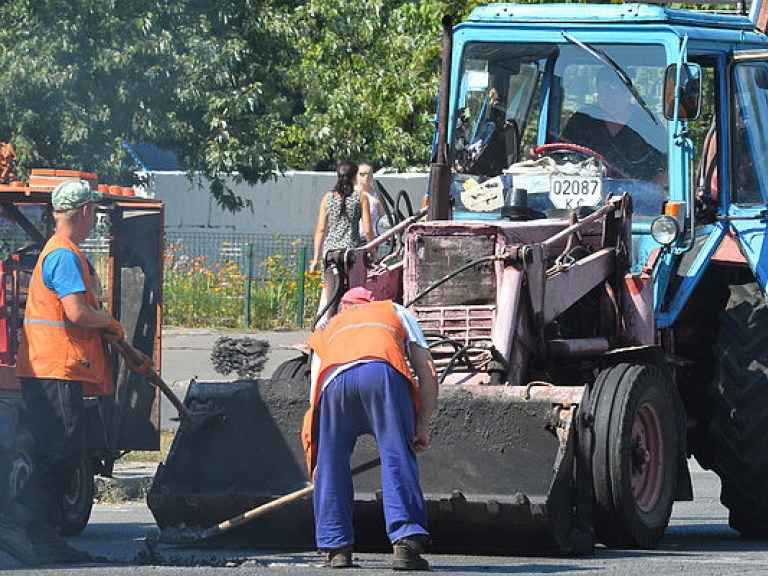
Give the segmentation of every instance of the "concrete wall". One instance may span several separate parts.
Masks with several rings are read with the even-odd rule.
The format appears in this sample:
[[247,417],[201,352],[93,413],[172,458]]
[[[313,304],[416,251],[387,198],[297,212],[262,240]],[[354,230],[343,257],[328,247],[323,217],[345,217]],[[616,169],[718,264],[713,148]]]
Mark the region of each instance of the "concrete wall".
[[[308,172],[290,171],[274,180],[256,185],[229,183],[236,194],[253,203],[253,210],[245,209],[235,215],[219,208],[208,190],[206,181],[190,180],[185,172],[150,172],[149,194],[162,200],[166,205],[166,230],[178,232],[210,232],[309,235],[314,232],[319,204],[323,195],[331,189],[336,180],[334,172]],[[375,176],[395,199],[400,190],[406,190],[416,211],[420,206],[427,186],[428,173],[408,173],[404,174],[387,174]]]

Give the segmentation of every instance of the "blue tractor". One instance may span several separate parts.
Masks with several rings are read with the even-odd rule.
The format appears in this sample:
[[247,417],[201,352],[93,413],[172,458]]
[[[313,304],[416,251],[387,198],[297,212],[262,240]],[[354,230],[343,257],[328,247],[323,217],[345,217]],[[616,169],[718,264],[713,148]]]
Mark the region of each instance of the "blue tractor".
[[[768,397],[768,309],[766,305],[768,257],[764,248],[768,197],[768,132],[768,45],[759,1],[749,16],[716,14],[637,4],[611,5],[530,5],[496,4],[478,8],[454,30],[446,64],[451,82],[443,85],[441,98],[442,132],[437,135],[428,220],[542,220],[570,213],[577,220],[610,198],[626,194],[632,199],[631,240],[617,269],[626,274],[625,295],[642,301],[630,315],[626,306],[618,315],[620,343],[602,356],[631,354],[628,344],[659,353],[653,364],[664,368],[672,393],[659,395],[673,407],[674,427],[669,428],[659,402],[646,394],[633,409],[635,387],[627,384],[634,361],[611,362],[588,386],[581,442],[589,474],[594,528],[599,539],[608,544],[648,547],[656,543],[668,522],[672,500],[692,497],[686,458],[692,456],[722,479],[722,502],[730,511],[730,525],[747,537],[768,537],[768,456],[762,448],[768,438],[768,413],[762,408]],[[604,316],[598,299],[592,308],[582,306],[581,319],[561,321],[557,330],[567,332],[583,321],[599,323]]]

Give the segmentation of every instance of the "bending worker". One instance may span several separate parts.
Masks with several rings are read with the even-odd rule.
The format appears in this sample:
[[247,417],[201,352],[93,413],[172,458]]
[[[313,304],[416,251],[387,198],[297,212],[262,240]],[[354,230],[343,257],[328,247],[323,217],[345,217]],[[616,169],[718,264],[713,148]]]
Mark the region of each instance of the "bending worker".
[[[317,548],[328,552],[327,566],[338,568],[352,567],[352,550],[354,539],[352,520],[354,495],[350,467],[350,460],[358,436],[371,433],[379,448],[386,529],[394,550],[393,569],[398,570],[429,570],[429,563],[420,556],[429,539],[425,501],[420,486],[416,453],[429,448],[429,421],[437,401],[438,389],[434,366],[422,332],[416,320],[405,308],[388,300],[377,302],[368,290],[358,287],[348,291],[341,299],[340,312],[318,328],[310,337],[308,343],[313,351],[311,405],[306,417],[303,435],[310,475],[314,474],[315,491],[314,501]],[[405,360],[410,361],[418,379],[417,385]]]
[[56,230],[42,250],[31,277],[16,371],[21,380],[22,394],[27,412],[29,427],[35,441],[34,468],[28,482],[0,518],[0,548],[27,565],[55,563],[83,563],[91,559],[87,552],[70,547],[59,535],[64,494],[73,474],[86,454],[84,396],[111,394],[114,390],[114,377],[107,345],[101,338],[123,340],[124,330],[120,323],[101,310],[92,290],[90,265],[78,246],[91,232],[101,194],[84,181],[72,180],[59,184],[51,195]]

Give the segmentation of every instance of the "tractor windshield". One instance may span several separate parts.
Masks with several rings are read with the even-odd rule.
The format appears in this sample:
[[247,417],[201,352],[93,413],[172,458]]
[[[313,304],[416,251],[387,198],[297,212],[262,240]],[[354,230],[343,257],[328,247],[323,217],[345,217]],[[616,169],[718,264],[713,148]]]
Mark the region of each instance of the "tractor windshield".
[[496,214],[509,202],[514,189],[526,189],[532,210],[569,209],[599,204],[607,193],[629,192],[634,198],[636,216],[651,218],[659,214],[666,198],[668,143],[667,126],[662,111],[662,91],[666,61],[663,47],[616,44],[589,44],[565,36],[560,44],[471,43],[465,47],[459,84],[459,99],[453,127],[454,202],[458,212]]

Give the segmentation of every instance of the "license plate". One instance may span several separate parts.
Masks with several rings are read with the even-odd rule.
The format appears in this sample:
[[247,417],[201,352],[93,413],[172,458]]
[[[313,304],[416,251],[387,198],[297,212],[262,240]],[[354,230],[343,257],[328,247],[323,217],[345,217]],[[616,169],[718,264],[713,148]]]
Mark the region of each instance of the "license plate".
[[550,182],[550,199],[556,208],[565,209],[573,209],[583,206],[596,206],[600,204],[602,200],[602,181],[600,178],[579,176],[552,176]]

